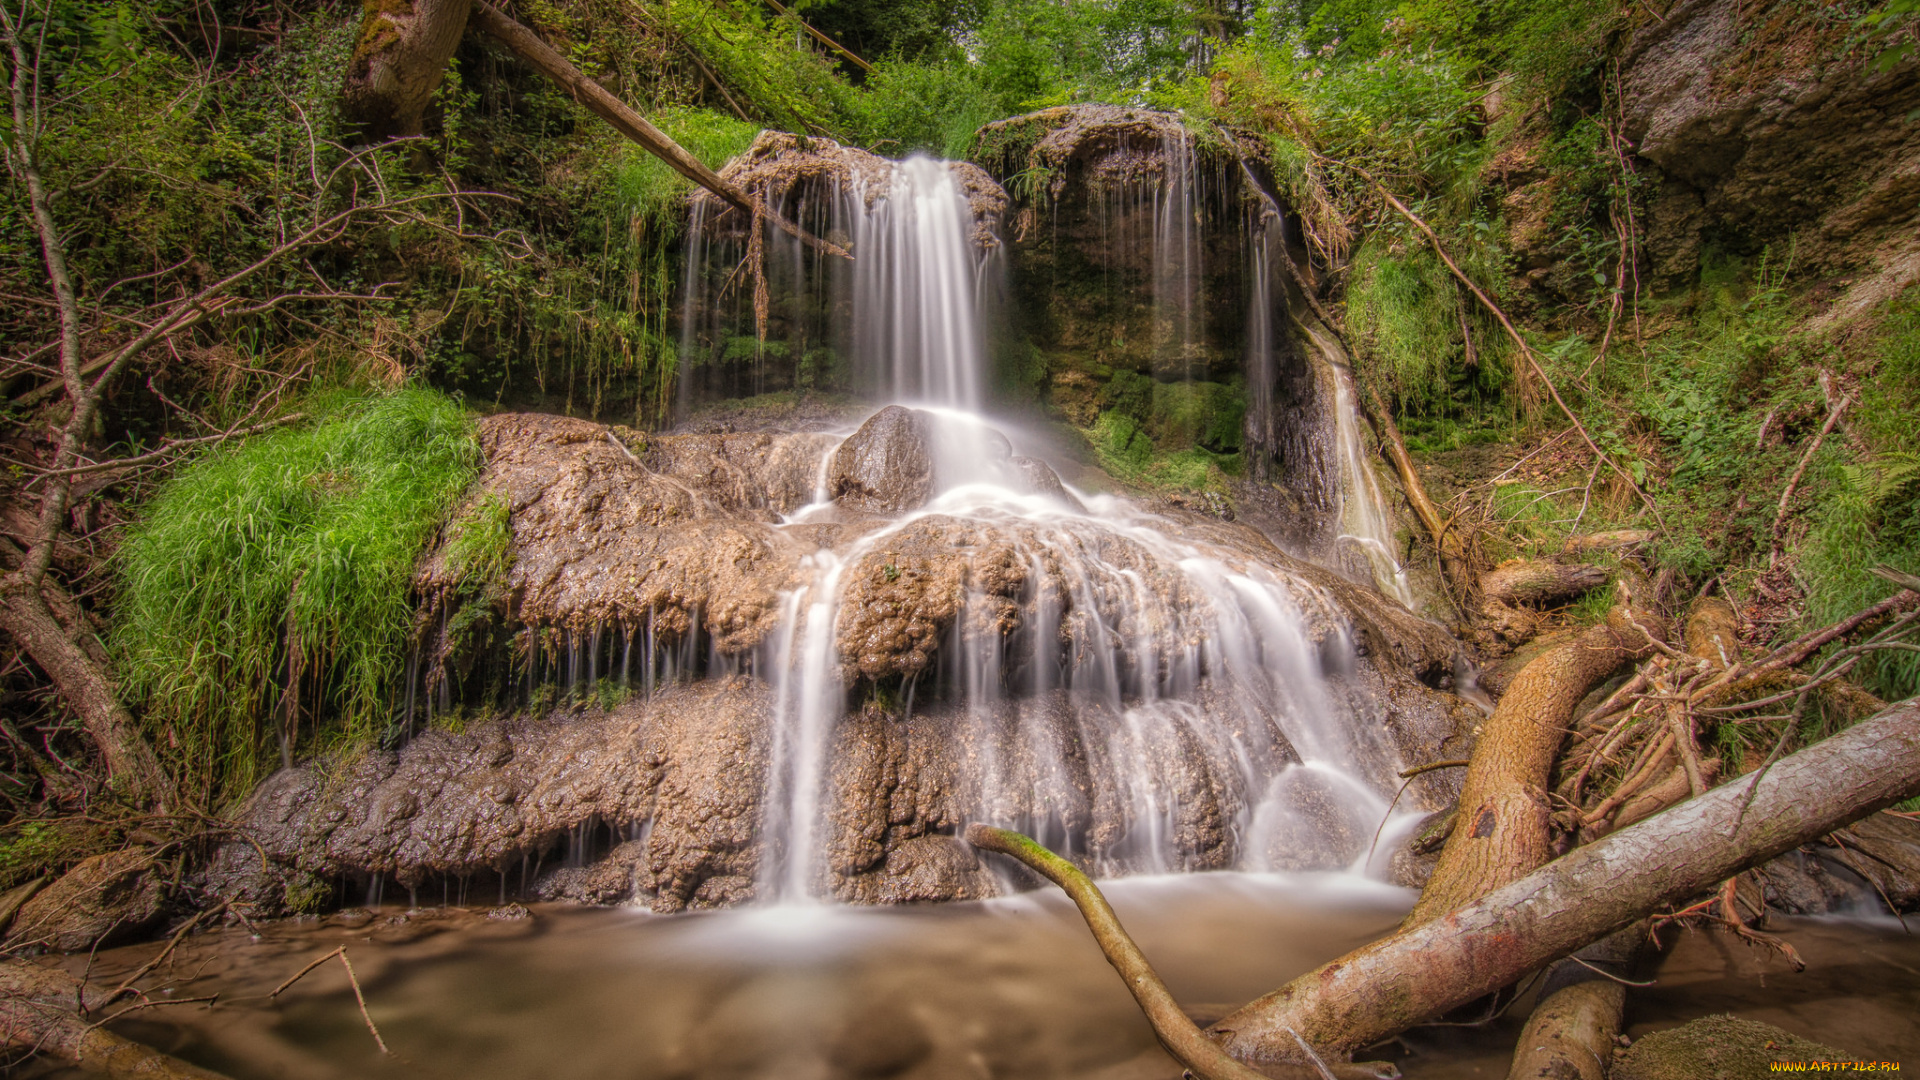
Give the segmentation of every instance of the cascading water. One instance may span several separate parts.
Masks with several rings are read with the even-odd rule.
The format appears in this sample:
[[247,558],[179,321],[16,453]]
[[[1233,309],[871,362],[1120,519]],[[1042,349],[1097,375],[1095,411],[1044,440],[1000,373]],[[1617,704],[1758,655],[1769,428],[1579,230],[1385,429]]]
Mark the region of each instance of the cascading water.
[[844,212],[852,219],[854,248],[862,254],[854,263],[852,297],[854,357],[860,384],[882,399],[977,410],[981,405],[980,376],[984,364],[976,311],[977,277],[984,269],[969,240],[974,226],[970,209],[946,164],[917,155],[892,167],[884,195],[875,197],[858,181],[846,192]]
[[[1370,834],[1387,810],[1383,784],[1398,763],[1366,693],[1334,677],[1354,664],[1354,650],[1325,591],[1228,544],[1168,535],[1167,524],[1121,500],[1031,482],[1037,462],[1012,456],[1007,439],[977,416],[984,359],[975,301],[979,276],[992,270],[970,239],[977,224],[947,165],[917,157],[892,168],[883,194],[850,184],[837,202],[856,254],[850,296],[857,369],[882,397],[921,405],[911,422],[931,460],[932,485],[923,505],[801,561],[802,581],[783,595],[779,627],[755,665],[775,686],[759,896],[795,904],[833,892],[822,833],[831,827],[832,749],[861,657],[844,655],[851,586],[860,569],[895,549],[950,544],[958,561],[991,547],[1012,587],[966,577],[945,638],[904,660],[897,689],[907,716],[943,701],[952,731],[979,763],[964,799],[967,817],[1017,827],[1109,874],[1310,865],[1335,849],[1337,865],[1366,857],[1351,838]],[[1198,318],[1193,287],[1190,174],[1155,200],[1156,248],[1183,255],[1156,269],[1156,302],[1171,335],[1184,339]],[[827,486],[837,449],[828,452],[815,502],[786,517],[795,532],[845,518]],[[1170,169],[1191,174],[1190,147],[1169,149]],[[874,632],[903,640],[904,618]]]

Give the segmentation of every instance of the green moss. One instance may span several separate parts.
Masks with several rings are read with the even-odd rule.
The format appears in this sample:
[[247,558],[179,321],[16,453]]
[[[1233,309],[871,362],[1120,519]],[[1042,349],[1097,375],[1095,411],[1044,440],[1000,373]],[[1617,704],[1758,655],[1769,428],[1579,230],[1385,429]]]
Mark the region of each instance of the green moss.
[[[211,452],[176,475],[157,494],[117,557],[121,590],[111,642],[127,689],[190,796],[209,805],[245,795],[277,754],[275,735],[291,710],[299,742],[366,742],[384,728],[414,612],[410,587],[415,562],[477,470],[480,454],[464,410],[436,392],[412,389],[375,396],[339,398],[309,406],[323,418],[309,427],[282,430]],[[476,568],[499,558],[498,514],[477,518],[462,544]]]

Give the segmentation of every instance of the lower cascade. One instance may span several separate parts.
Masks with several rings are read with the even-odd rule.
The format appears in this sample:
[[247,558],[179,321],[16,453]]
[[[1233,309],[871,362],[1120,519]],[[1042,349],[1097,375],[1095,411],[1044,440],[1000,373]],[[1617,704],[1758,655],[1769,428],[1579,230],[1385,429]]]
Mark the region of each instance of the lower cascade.
[[[997,220],[1007,201],[978,168],[918,159],[892,165],[858,151],[766,135],[728,174],[784,185],[796,220],[852,243],[854,264],[816,270],[770,228],[760,241],[774,294],[735,311],[700,284],[701,266],[737,264],[741,225],[713,206],[697,209],[687,303],[687,384],[732,391],[795,378],[796,340],[762,367],[702,351],[742,318],[850,344],[852,386],[890,403],[812,413],[695,412],[677,432],[655,436],[558,416],[507,413],[481,421],[485,469],[469,504],[506,509],[511,563],[497,581],[475,583],[446,546],[419,573],[426,606],[402,722],[414,735],[400,749],[282,771],[257,793],[246,814],[258,843],[227,847],[215,872],[227,891],[277,909],[303,890],[360,887],[504,900],[510,896],[645,903],[661,911],[742,903],[887,902],[985,897],[1020,887],[1008,869],[988,870],[956,836],[972,821],[1018,829],[1105,877],[1193,871],[1345,869],[1384,876],[1400,835],[1458,782],[1433,774],[1398,792],[1405,764],[1444,757],[1468,707],[1450,692],[1458,648],[1445,631],[1413,614],[1371,470],[1359,449],[1350,381],[1337,346],[1309,335],[1293,347],[1284,288],[1268,288],[1270,246],[1285,243],[1272,205],[1247,223],[1254,312],[1246,319],[1264,440],[1297,414],[1272,408],[1276,363],[1308,363],[1336,496],[1327,508],[1328,548],[1294,553],[1217,507],[1096,492],[1061,479],[1059,448],[1018,421],[980,413],[999,270]],[[1160,155],[1183,178],[1149,206],[1156,221],[1192,221],[1192,153]],[[460,730],[428,722],[482,702],[517,708]],[[259,854],[298,872],[263,873]],[[1205,309],[1183,294],[1177,312]]]

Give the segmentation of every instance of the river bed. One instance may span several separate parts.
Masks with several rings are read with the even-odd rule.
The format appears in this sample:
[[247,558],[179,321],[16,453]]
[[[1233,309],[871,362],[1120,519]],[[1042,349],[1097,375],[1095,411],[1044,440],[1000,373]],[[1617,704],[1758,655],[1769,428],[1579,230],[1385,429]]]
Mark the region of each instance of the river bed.
[[[386,907],[262,925],[258,937],[239,927],[192,936],[144,985],[157,1001],[219,997],[140,1011],[114,1022],[115,1030],[241,1080],[377,1077],[693,1080],[905,1078],[1080,1078],[1084,1080],[1173,1080],[1181,1071],[1158,1050],[1144,1021],[1065,898],[1046,891],[979,902],[894,908],[798,907],[673,915],[552,905],[488,909]],[[1633,1038],[1713,1012],[1733,1011],[1872,1058],[1920,1060],[1920,942],[1891,919],[1775,919],[1809,967],[1797,974],[1776,954],[1715,929],[1669,930],[1649,987],[1631,991],[1627,1029]],[[1352,875],[1215,873],[1121,880],[1105,886],[1120,916],[1190,1011],[1217,1014],[1393,928],[1414,894]],[[1420,1028],[1368,1055],[1394,1061],[1409,1078],[1504,1077],[1525,1006],[1484,1026]],[[344,968],[331,960],[270,1003],[266,995],[310,960],[344,944],[390,1054],[381,1055],[359,1014]],[[112,986],[161,950],[158,942],[101,952],[89,977]],[[47,1068],[37,1076],[80,1075]]]

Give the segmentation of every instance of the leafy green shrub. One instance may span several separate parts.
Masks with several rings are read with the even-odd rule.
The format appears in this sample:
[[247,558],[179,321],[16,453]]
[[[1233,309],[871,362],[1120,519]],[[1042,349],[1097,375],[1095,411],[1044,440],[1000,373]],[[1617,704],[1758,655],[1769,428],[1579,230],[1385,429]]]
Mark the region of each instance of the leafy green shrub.
[[[480,455],[467,416],[456,403],[430,390],[409,389],[322,403],[318,423],[256,437],[237,447],[217,449],[183,470],[160,490],[118,554],[121,588],[112,641],[129,696],[140,705],[155,740],[191,795],[212,802],[245,796],[270,760],[276,728],[289,743],[304,725],[322,742],[370,740],[385,727],[394,677],[401,667],[413,613],[409,592],[415,562],[477,470]],[[475,528],[463,549],[480,561],[493,558],[490,528]]]

